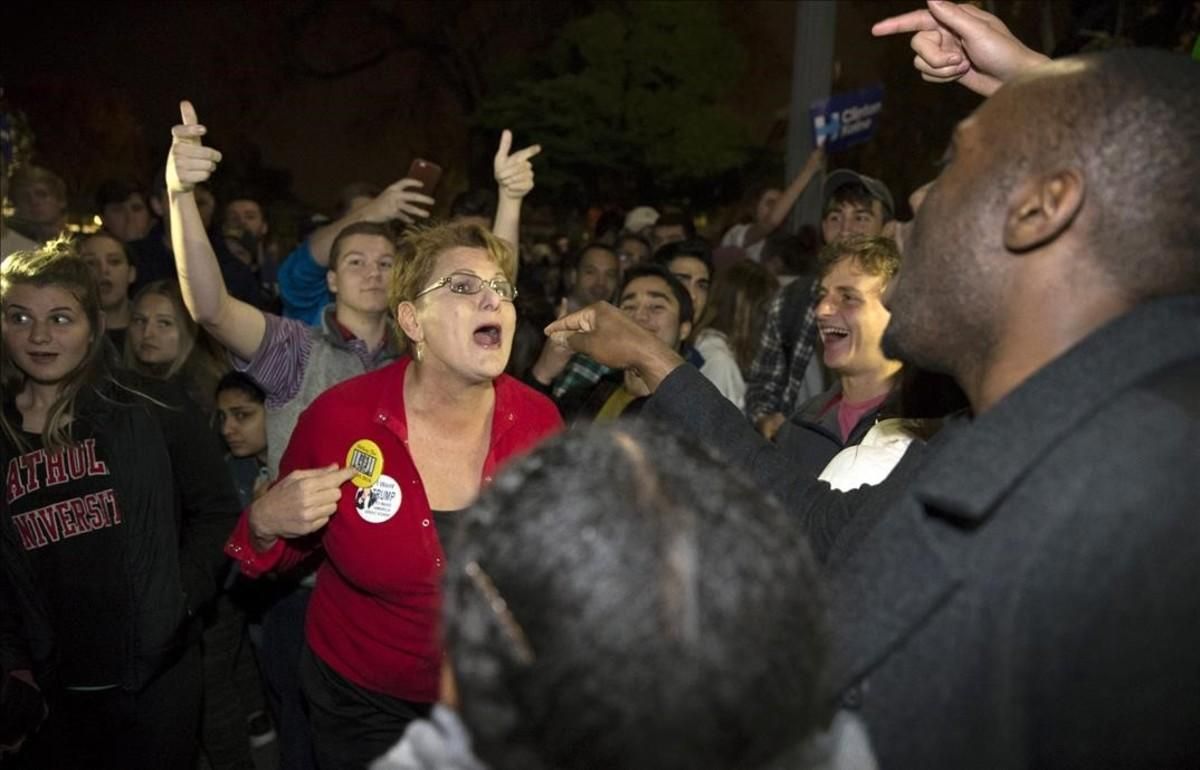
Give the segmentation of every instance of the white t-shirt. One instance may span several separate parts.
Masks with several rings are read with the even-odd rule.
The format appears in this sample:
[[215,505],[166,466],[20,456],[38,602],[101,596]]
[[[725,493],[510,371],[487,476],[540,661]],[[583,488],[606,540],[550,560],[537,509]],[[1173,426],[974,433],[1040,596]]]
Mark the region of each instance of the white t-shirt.
[[725,335],[721,332],[710,328],[700,332],[695,341],[696,350],[704,357],[704,363],[700,370],[701,374],[711,381],[718,390],[740,410],[744,410],[746,386],[742,373]]

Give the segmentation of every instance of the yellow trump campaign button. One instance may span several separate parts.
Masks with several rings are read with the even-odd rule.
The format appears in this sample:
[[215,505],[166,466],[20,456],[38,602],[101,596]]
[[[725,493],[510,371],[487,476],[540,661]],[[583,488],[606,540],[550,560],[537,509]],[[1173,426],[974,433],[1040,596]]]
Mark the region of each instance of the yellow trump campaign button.
[[353,444],[348,452],[345,463],[347,467],[353,467],[358,473],[350,480],[354,485],[361,488],[368,488],[372,486],[379,480],[383,467],[383,454],[376,443],[367,439],[360,439]]

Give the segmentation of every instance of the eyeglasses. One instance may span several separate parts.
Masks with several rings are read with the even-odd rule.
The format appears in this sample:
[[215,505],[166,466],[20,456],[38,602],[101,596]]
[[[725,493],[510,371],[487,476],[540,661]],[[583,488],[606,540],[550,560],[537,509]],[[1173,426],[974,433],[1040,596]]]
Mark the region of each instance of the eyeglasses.
[[446,285],[452,293],[460,295],[476,295],[486,286],[493,290],[503,300],[514,301],[518,293],[515,287],[507,278],[501,277],[485,280],[473,274],[464,272],[456,272],[438,280],[418,293],[414,298],[418,298]]

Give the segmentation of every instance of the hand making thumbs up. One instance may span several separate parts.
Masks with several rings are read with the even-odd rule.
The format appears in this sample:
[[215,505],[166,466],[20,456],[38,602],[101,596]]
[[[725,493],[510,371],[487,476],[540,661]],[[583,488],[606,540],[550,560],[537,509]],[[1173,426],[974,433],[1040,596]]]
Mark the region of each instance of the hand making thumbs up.
[[534,188],[534,176],[530,159],[542,151],[540,145],[533,145],[510,155],[513,137],[511,132],[506,129],[502,133],[498,150],[494,159],[494,175],[500,189],[501,196],[519,201]]
[[215,149],[204,147],[201,143],[201,138],[206,132],[206,128],[199,123],[194,107],[188,100],[180,101],[182,124],[172,127],[173,140],[166,167],[166,181],[168,190],[172,193],[184,193],[191,192],[196,184],[207,181],[221,160],[222,154]]

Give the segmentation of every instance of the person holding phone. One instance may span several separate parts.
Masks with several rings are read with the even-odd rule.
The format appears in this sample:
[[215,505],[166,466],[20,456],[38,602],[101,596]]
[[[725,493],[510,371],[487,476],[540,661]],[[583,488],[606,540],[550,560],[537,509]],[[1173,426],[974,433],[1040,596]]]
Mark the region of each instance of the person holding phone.
[[[429,209],[434,203],[433,195],[442,175],[442,168],[431,161],[415,158],[405,176],[363,205],[345,212],[339,219],[317,230],[285,260],[277,275],[284,316],[302,320],[319,326],[324,307],[334,301],[326,283],[326,273],[329,267],[333,240],[347,226],[361,222],[386,223],[395,219],[409,225],[429,217]],[[519,225],[522,200],[534,187],[531,159],[541,151],[537,144],[512,153],[512,133],[504,130],[494,161],[494,174],[499,190],[492,232],[515,249],[519,246]]]

